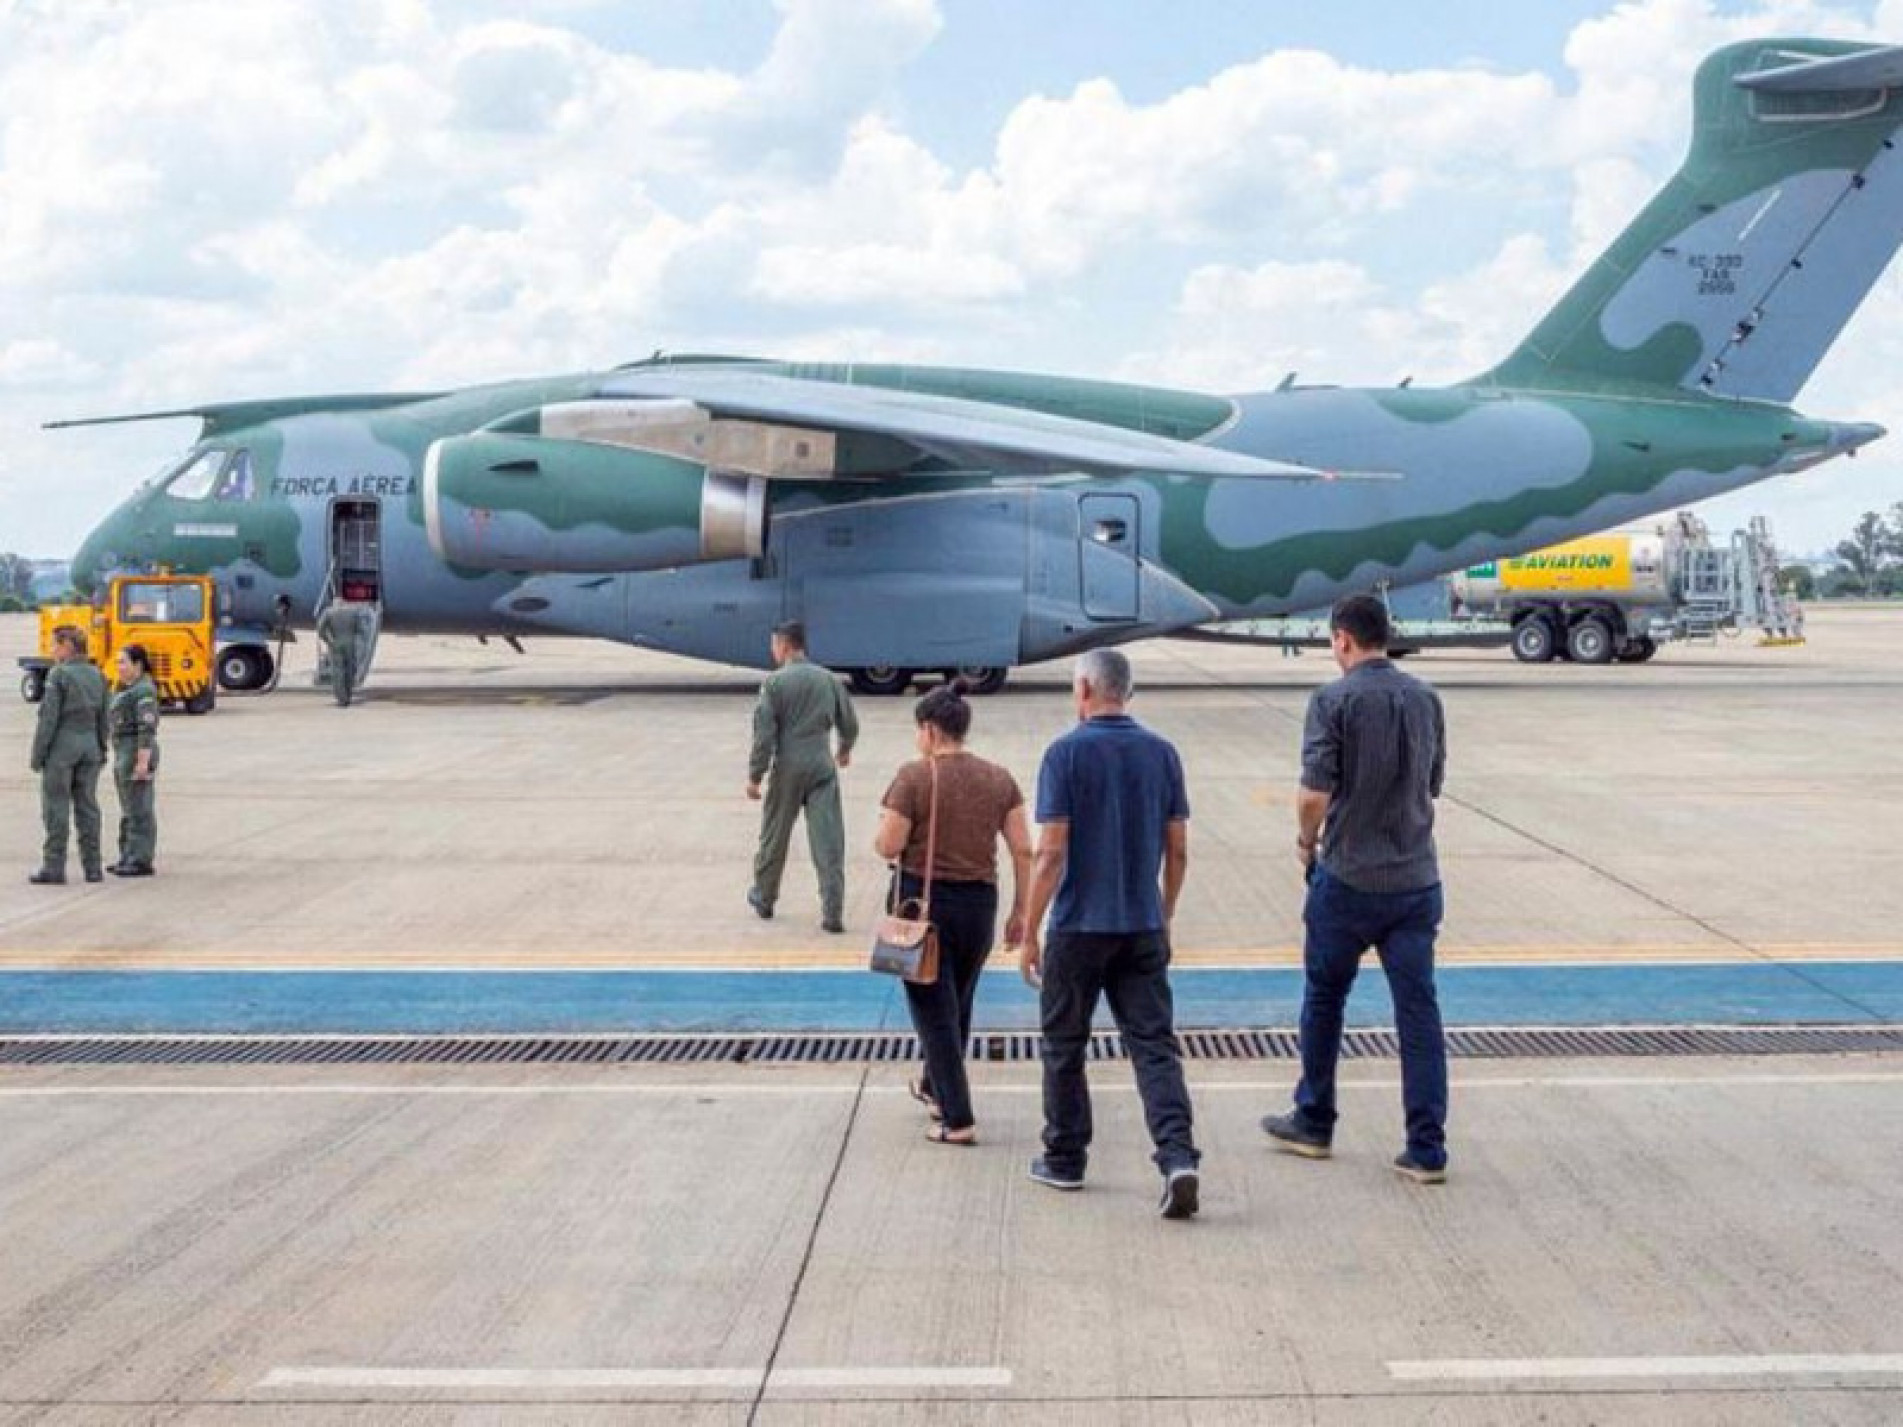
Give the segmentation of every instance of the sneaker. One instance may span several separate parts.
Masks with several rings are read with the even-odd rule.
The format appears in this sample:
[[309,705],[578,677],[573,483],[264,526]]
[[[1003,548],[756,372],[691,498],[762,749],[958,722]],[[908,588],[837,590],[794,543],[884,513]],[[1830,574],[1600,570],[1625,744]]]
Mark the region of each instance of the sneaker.
[[1199,1210],[1199,1175],[1195,1169],[1185,1167],[1170,1170],[1165,1178],[1158,1213],[1165,1219],[1187,1219],[1193,1217]]
[[1445,1183],[1447,1177],[1447,1171],[1444,1163],[1436,1167],[1431,1167],[1421,1162],[1410,1152],[1404,1152],[1391,1163],[1394,1170],[1399,1176],[1418,1184],[1429,1185]]
[[1084,1188],[1084,1180],[1081,1173],[1070,1173],[1054,1169],[1045,1158],[1040,1156],[1032,1161],[1029,1170],[1029,1177],[1034,1181],[1054,1189],[1065,1191],[1076,1191]]
[[1299,1156],[1314,1159],[1327,1159],[1332,1156],[1331,1137],[1303,1127],[1293,1114],[1265,1116],[1260,1122],[1262,1130],[1276,1143],[1277,1148]]
[[757,888],[749,887],[747,894],[747,903],[761,920],[771,920],[774,913],[772,905],[763,899]]

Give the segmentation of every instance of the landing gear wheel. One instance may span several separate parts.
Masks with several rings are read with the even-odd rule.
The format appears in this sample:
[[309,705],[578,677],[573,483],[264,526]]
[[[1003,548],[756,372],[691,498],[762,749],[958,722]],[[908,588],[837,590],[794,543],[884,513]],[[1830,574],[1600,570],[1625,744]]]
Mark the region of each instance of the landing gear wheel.
[[1601,619],[1590,616],[1580,620],[1569,629],[1567,637],[1567,652],[1570,659],[1579,664],[1604,664],[1612,661],[1616,645],[1611,628]]
[[867,666],[849,670],[849,681],[854,692],[867,696],[895,696],[903,694],[911,685],[915,671],[888,666]]
[[45,674],[37,670],[29,670],[21,676],[20,691],[22,699],[29,704],[37,704],[43,700],[45,691]]
[[217,662],[217,682],[223,688],[234,691],[251,691],[263,687],[270,679],[276,665],[269,650],[256,645],[231,645],[219,652]]
[[1516,658],[1522,662],[1541,663],[1552,661],[1558,650],[1558,642],[1553,625],[1545,618],[1537,615],[1522,619],[1514,628],[1511,639],[1511,648]]
[[1641,663],[1649,660],[1658,652],[1658,643],[1649,637],[1642,637],[1630,641],[1620,649],[1617,657],[1620,662]]
[[1008,667],[962,666],[953,671],[956,676],[965,679],[973,695],[989,695],[999,691],[1006,685],[1010,671]]

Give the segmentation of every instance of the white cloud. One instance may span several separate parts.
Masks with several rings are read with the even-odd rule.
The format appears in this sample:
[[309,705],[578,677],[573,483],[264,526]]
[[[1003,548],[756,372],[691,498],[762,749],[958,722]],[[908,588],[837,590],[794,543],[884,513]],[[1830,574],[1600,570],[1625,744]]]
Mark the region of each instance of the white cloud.
[[[437,0],[142,0],[142,4],[0,6],[0,433],[11,473],[97,464],[52,503],[0,490],[0,528],[37,530],[39,552],[71,543],[128,477],[125,452],[180,432],[40,433],[46,417],[291,391],[432,386],[621,361],[660,346],[1099,371],[1221,390],[1272,384],[1293,367],[1309,380],[1430,382],[1467,376],[1501,358],[1675,166],[1688,129],[1690,71],[1716,44],[1767,31],[1903,36],[1903,0],[1865,6],[1773,0],[1720,16],[1708,0],[1633,0],[1575,28],[1563,48],[1568,78],[1447,65],[1388,72],[1309,50],[1256,53],[1175,92],[1140,100],[1124,75],[1023,97],[958,164],[935,152],[895,99],[907,77],[939,62],[931,42],[957,10],[924,0],[779,0],[772,43],[719,64],[663,64],[586,3],[450,5]],[[1817,405],[1849,413],[1903,410],[1903,389],[1849,356],[1819,374]],[[1845,341],[1903,371],[1885,328],[1859,323]],[[930,73],[933,103],[956,103],[962,76]],[[1893,278],[1879,299],[1894,314],[1903,292]]]

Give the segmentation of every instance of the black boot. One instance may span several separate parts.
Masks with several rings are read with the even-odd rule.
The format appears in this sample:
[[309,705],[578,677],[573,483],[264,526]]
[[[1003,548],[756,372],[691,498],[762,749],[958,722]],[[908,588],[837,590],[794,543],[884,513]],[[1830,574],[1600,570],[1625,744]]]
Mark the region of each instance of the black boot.
[[36,885],[64,885],[67,880],[63,868],[49,867],[43,867],[29,874],[29,882]]

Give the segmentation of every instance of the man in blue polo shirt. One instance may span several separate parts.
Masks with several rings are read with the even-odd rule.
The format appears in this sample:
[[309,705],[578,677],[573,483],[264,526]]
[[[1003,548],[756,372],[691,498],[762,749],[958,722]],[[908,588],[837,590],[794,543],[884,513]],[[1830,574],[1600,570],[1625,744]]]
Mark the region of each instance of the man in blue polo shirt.
[[[1124,710],[1134,687],[1128,659],[1108,648],[1085,654],[1076,665],[1073,688],[1080,724],[1047,749],[1038,778],[1036,816],[1041,827],[1019,961],[1026,981],[1041,990],[1046,1153],[1031,1163],[1031,1178],[1060,1191],[1082,1189],[1093,1129],[1085,1065],[1092,1018],[1100,994],[1106,995],[1132,1064],[1163,1183],[1159,1213],[1182,1220],[1197,1213],[1199,1190],[1192,1112],[1173,1026],[1169,929],[1187,872],[1188,804],[1180,759],[1171,743],[1138,725]],[[1047,908],[1050,913],[1048,948],[1039,942]]]

